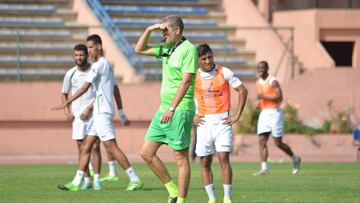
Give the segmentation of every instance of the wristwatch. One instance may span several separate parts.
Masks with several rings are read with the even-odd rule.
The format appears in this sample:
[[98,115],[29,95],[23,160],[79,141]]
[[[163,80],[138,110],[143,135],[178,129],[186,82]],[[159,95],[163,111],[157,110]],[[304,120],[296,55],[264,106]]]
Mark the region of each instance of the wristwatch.
[[171,112],[174,112],[175,110],[175,108],[171,106],[167,109]]

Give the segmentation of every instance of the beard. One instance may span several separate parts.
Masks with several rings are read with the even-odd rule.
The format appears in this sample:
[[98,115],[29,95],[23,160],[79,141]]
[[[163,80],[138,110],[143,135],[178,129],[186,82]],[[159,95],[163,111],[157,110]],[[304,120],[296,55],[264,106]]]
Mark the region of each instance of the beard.
[[85,59],[81,61],[82,60],[77,60],[75,61],[76,65],[81,67],[87,64],[87,58],[85,58]]

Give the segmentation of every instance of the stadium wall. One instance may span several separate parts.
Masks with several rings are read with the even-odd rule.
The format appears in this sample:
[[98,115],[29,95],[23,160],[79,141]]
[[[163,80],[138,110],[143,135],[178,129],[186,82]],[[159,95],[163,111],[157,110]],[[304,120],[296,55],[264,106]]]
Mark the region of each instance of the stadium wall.
[[300,119],[309,124],[319,127],[325,119],[331,118],[331,112],[329,112],[327,105],[329,101],[333,101],[333,113],[340,112],[345,112],[351,110],[357,118],[360,118],[360,82],[358,78],[360,78],[360,68],[353,69],[339,68],[334,69],[326,68],[324,69],[320,69],[309,71],[297,78],[289,84],[283,87],[285,100],[293,104],[298,108],[298,112]]
[[333,68],[335,64],[334,60],[329,55],[320,42],[320,40],[329,41],[354,41],[355,43],[353,58],[353,67],[360,67],[360,57],[359,53],[360,35],[360,10],[340,9],[309,9],[311,10],[279,11],[275,12],[273,16],[273,24],[276,26],[295,26],[295,52],[306,69],[310,70],[320,68]]
[[[270,71],[272,75],[277,71],[276,77],[283,83],[290,81],[290,70],[291,64],[289,52],[285,55],[283,62],[279,63],[285,48],[283,43],[274,31],[272,30],[270,25],[258,10],[251,0],[243,0],[239,1],[233,0],[222,0],[222,6],[227,16],[227,23],[238,27],[236,34],[237,37],[245,39],[246,43],[246,50],[255,50],[256,54],[255,61],[259,62],[260,60],[267,60],[271,68]],[[276,70],[279,64],[278,71]],[[254,29],[247,29],[252,28]],[[256,29],[261,28],[263,29]]]
[[[76,144],[71,139],[71,124],[65,120],[63,112],[50,111],[50,108],[57,105],[61,101],[60,96],[61,82],[23,82],[21,83],[0,83],[0,90],[4,96],[1,101],[0,118],[0,164],[6,164],[15,163],[19,164],[32,163],[77,163],[77,158]],[[142,161],[138,154],[151,119],[160,104],[159,94],[160,90],[160,83],[149,83],[141,85],[120,85],[124,105],[124,109],[132,123],[129,127],[122,126],[118,119],[118,115],[115,116],[115,125],[119,146],[128,154],[130,161]],[[351,136],[337,135],[324,135],[317,137],[312,137],[300,136],[286,136],[285,142],[295,143],[295,150],[305,157],[304,161],[344,161],[349,162],[355,160],[356,155]],[[285,88],[284,93],[286,100],[297,102],[300,112],[312,107],[308,112],[321,112],[321,108],[316,108],[318,98],[311,99],[306,93],[322,92],[323,98],[333,95],[333,85],[329,90],[321,88],[327,86],[325,78],[332,79],[329,75],[325,75],[323,84],[319,89],[312,87],[310,82],[318,83],[312,80],[312,75],[308,75],[306,80],[309,86],[305,86],[307,91],[303,91],[305,83],[300,83],[289,89]],[[258,161],[257,136],[253,135],[243,135],[236,138],[241,146],[238,156],[233,155],[232,160],[237,161]],[[171,149],[163,146],[159,154],[167,161],[173,161]],[[272,159],[281,159],[289,161],[271,142]],[[340,80],[336,88],[345,94],[345,85],[351,79],[345,78]],[[254,100],[256,96],[255,87],[251,84],[246,84],[249,90],[249,97]],[[348,100],[349,95],[344,95],[335,101]],[[333,73],[334,78],[341,73]],[[345,103],[338,103],[344,106],[349,105]],[[302,94],[294,94],[298,90]],[[348,72],[347,77],[352,76]],[[302,87],[302,89],[294,89]],[[237,99],[233,97],[233,101]]]

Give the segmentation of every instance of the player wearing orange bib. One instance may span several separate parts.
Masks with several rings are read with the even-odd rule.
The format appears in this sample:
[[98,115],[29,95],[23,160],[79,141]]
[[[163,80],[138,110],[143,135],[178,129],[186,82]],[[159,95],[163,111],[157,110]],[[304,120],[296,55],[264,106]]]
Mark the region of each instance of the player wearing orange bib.
[[[245,104],[247,96],[247,90],[240,80],[233,73],[230,69],[214,64],[213,53],[208,44],[202,44],[197,47],[199,58],[200,67],[197,71],[195,85],[195,93],[198,106],[194,121],[197,126],[197,133],[196,154],[200,157],[202,168],[202,178],[204,186],[209,198],[209,203],[216,202],[215,194],[213,184],[213,175],[211,167],[212,160],[212,156],[216,151],[221,168],[224,191],[224,203],[231,203],[232,174],[232,170],[229,157],[232,147],[232,124],[239,120]],[[238,92],[238,103],[235,114],[229,116],[230,106],[230,86]]]
[[282,92],[279,83],[274,76],[269,75],[268,71],[269,69],[268,63],[265,61],[261,61],[258,65],[258,72],[259,78],[256,83],[258,95],[259,105],[261,112],[259,116],[257,128],[257,133],[259,136],[259,151],[261,162],[261,170],[253,175],[266,175],[269,171],[267,163],[268,153],[267,144],[268,138],[270,134],[273,136],[276,146],[283,151],[292,158],[293,162],[293,169],[292,173],[295,174],[299,172],[301,159],[297,156],[296,156],[288,145],[282,142],[282,137],[284,133],[284,119],[282,111],[279,107],[283,99]]

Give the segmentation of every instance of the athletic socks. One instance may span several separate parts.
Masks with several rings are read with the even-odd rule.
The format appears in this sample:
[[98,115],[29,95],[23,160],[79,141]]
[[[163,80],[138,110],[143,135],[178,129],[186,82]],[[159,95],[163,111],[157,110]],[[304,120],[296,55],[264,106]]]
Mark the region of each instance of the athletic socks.
[[88,165],[88,167],[89,171],[93,170],[93,167],[91,161],[90,161]]
[[139,181],[139,177],[137,175],[135,171],[132,167],[130,167],[124,172],[126,172],[131,182],[134,182]]
[[91,183],[90,182],[90,178],[88,177],[84,177],[84,182],[87,184]]
[[85,172],[83,171],[77,170],[77,172],[72,182],[72,184],[76,186],[80,185],[82,179],[83,179]]
[[116,162],[114,161],[110,161],[108,162],[109,168],[109,176],[116,176]]
[[[171,198],[172,197],[177,197],[178,193],[178,189],[176,184],[171,180],[171,181],[163,185],[166,187],[166,188]],[[179,201],[179,200],[180,199],[176,200]]]
[[213,184],[211,184],[204,186],[204,187],[207,193],[210,200],[214,200],[216,199],[215,195],[214,188]]
[[94,174],[94,178],[93,176],[94,182],[98,182],[99,180],[100,175],[98,174]]
[[293,162],[295,162],[299,160],[299,157],[295,155],[293,155],[292,158]]
[[228,198],[231,199],[232,191],[232,185],[230,184],[223,184],[224,192],[224,198]]
[[261,170],[263,171],[267,171],[268,170],[268,166],[267,162],[261,162]]
[[177,199],[177,203],[186,203],[186,198],[178,197]]

